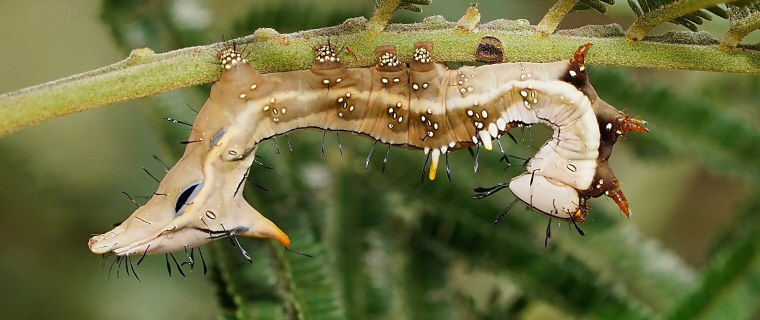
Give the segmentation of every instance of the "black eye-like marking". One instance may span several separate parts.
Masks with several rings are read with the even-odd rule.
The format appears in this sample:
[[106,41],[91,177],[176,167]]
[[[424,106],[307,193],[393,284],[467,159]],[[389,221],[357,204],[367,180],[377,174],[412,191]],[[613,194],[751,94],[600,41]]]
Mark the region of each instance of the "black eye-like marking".
[[203,186],[203,184],[200,180],[196,182],[192,183],[183,189],[179,196],[175,205],[175,217],[182,215],[187,206],[191,203],[193,198],[199,193]]

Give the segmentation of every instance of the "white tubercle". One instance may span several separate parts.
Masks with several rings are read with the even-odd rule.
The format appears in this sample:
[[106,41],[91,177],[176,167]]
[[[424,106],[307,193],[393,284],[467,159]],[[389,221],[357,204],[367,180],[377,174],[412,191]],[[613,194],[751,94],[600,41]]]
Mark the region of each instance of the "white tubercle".
[[488,127],[489,134],[494,138],[497,138],[498,136],[499,130],[497,129],[497,125],[494,123],[490,123]]
[[496,123],[497,127],[500,131],[505,131],[506,129],[507,124],[505,120],[502,118],[498,118]]
[[479,131],[478,134],[486,150],[491,150],[493,149],[491,137],[487,131]]
[[431,180],[435,180],[435,179],[437,172],[438,165],[440,157],[440,153],[441,154],[439,149],[433,149],[431,153],[432,153],[432,155],[431,160],[432,160],[429,172],[429,179]]

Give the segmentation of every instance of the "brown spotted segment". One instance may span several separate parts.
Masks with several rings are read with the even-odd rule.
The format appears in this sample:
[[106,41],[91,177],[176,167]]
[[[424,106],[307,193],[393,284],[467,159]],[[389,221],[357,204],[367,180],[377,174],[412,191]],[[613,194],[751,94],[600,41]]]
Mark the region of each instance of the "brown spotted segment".
[[410,63],[409,73],[411,88],[409,99],[409,114],[411,123],[408,133],[409,146],[422,149],[425,154],[431,153],[431,165],[428,176],[431,180],[435,179],[440,158],[461,144],[460,140],[454,135],[450,125],[446,109],[444,92],[450,86],[445,77],[449,69],[433,61],[433,44],[429,42],[415,43],[415,52]]
[[119,226],[90,240],[90,249],[96,253],[112,252],[119,255],[150,254],[176,251],[201,245],[217,237],[231,234],[275,239],[287,246],[290,240],[280,229],[245,202],[241,192],[257,147],[263,141],[298,128],[316,128],[357,133],[396,146],[422,150],[432,157],[429,179],[434,179],[440,157],[458,149],[478,145],[493,149],[493,141],[517,126],[543,123],[555,132],[528,163],[526,172],[511,180],[508,188],[522,201],[538,212],[563,220],[584,221],[589,207],[586,199],[607,194],[629,215],[628,203],[607,161],[619,136],[629,131],[646,132],[645,121],[625,115],[599,98],[587,78],[584,63],[588,46],[580,47],[572,59],[548,63],[500,63],[452,70],[434,60],[433,43],[417,43],[407,66],[391,45],[376,49],[377,65],[366,68],[348,68],[340,61],[336,48],[330,44],[315,47],[315,63],[310,70],[260,74],[242,58],[241,52],[233,45],[218,54],[223,76],[212,87],[210,96],[199,113],[188,140],[200,142],[188,145],[183,157],[166,175],[154,197]]
[[492,36],[485,36],[481,38],[481,39],[476,49],[475,56],[475,60],[478,62],[491,64],[494,63],[500,63],[504,61],[504,52],[501,41],[497,38]]

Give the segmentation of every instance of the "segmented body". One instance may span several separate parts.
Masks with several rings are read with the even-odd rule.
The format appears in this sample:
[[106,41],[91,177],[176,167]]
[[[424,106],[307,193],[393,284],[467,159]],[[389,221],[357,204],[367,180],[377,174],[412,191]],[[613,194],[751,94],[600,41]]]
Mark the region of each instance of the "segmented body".
[[476,145],[492,150],[492,140],[521,125],[544,123],[554,130],[553,136],[528,163],[527,171],[508,184],[515,196],[539,212],[561,219],[583,221],[587,210],[586,199],[606,194],[614,199],[628,216],[628,205],[607,162],[617,137],[627,131],[646,131],[641,120],[623,114],[597,97],[585,74],[584,57],[588,46],[582,46],[572,59],[550,63],[503,63],[451,70],[435,61],[432,43],[418,43],[408,65],[401,62],[394,47],[386,46],[376,49],[378,64],[367,68],[348,68],[342,63],[335,48],[329,45],[316,47],[315,65],[310,70],[261,74],[245,61],[235,45],[223,51],[220,58],[223,69],[221,78],[212,88],[211,95],[196,119],[189,141],[199,141],[188,146],[183,157],[163,180],[155,196],[120,226],[110,232],[90,239],[90,249],[97,254],[112,251],[120,255],[169,252],[200,245],[220,236],[241,235],[276,239],[288,246],[290,241],[283,232],[246,203],[239,192],[254,158],[256,147],[264,140],[300,128],[314,128],[354,132],[391,145],[422,150],[431,157],[430,180],[435,178],[440,157],[455,150]]

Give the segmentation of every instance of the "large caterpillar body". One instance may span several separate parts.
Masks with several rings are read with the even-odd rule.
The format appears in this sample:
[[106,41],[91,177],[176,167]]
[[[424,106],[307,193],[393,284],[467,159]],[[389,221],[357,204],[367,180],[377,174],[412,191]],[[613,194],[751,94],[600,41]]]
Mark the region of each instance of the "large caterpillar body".
[[423,150],[430,158],[429,179],[435,179],[440,156],[459,149],[479,145],[491,151],[494,140],[517,126],[544,123],[554,130],[553,136],[528,163],[527,172],[513,179],[508,185],[514,195],[538,212],[573,222],[585,220],[588,198],[605,194],[612,198],[626,215],[630,215],[628,204],[607,161],[618,137],[628,131],[647,131],[642,120],[624,114],[598,98],[585,75],[584,56],[590,45],[582,46],[570,60],[548,63],[503,63],[450,70],[443,64],[434,62],[433,43],[418,43],[408,64],[401,62],[393,46],[376,48],[377,65],[369,68],[347,68],[340,60],[336,49],[329,45],[316,47],[315,65],[309,70],[267,74],[259,74],[233,45],[219,54],[223,72],[194,123],[188,146],[183,156],[164,178],[153,198],[115,229],[90,239],[89,248],[95,253],[114,253],[121,256],[172,252],[199,246],[216,238],[237,235],[276,239],[286,246],[291,243],[287,235],[247,203],[241,192],[257,147],[263,140],[300,128],[316,128],[360,133],[390,145]]

